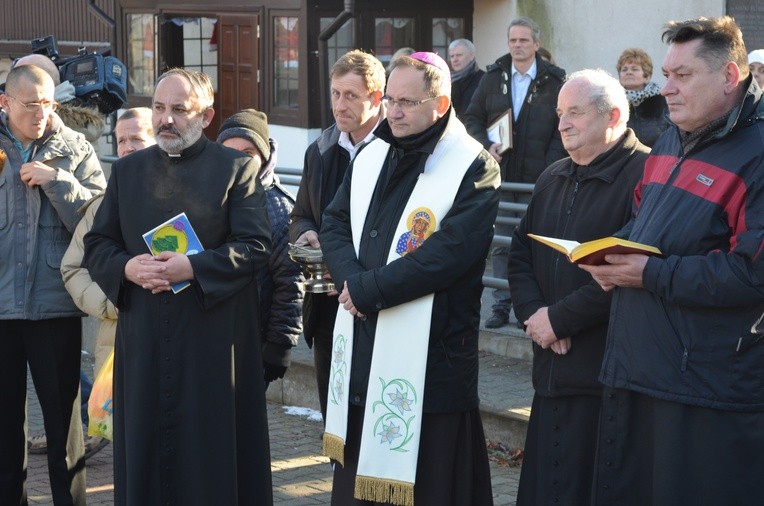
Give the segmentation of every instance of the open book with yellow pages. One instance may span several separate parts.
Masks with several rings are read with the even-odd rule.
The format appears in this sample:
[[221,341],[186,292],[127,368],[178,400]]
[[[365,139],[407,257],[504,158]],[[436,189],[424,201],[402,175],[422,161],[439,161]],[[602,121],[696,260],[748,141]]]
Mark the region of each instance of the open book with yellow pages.
[[579,264],[592,265],[601,265],[606,263],[604,257],[608,254],[638,254],[662,256],[661,251],[655,247],[615,237],[607,237],[582,243],[575,241],[542,236],[528,233],[528,236],[566,255],[571,262]]

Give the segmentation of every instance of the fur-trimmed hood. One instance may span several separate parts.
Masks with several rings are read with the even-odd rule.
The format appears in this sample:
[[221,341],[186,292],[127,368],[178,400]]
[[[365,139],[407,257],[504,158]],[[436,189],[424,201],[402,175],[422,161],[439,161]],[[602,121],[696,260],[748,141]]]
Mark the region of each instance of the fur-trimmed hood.
[[58,108],[57,113],[60,118],[65,125],[75,131],[83,134],[89,142],[95,143],[103,133],[105,128],[105,123],[104,118],[96,108],[82,106],[72,105],[64,103]]

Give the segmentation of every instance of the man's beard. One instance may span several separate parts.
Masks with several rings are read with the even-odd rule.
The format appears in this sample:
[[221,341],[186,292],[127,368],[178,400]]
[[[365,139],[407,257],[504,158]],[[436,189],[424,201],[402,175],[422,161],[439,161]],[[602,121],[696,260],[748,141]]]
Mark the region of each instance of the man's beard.
[[[159,128],[155,135],[156,142],[162,150],[170,154],[179,154],[184,150],[196,142],[201,136],[203,132],[203,117],[199,116],[198,118],[190,122],[185,132],[180,132],[175,125],[164,125]],[[165,130],[175,134],[178,137],[174,139],[166,139],[158,135]]]

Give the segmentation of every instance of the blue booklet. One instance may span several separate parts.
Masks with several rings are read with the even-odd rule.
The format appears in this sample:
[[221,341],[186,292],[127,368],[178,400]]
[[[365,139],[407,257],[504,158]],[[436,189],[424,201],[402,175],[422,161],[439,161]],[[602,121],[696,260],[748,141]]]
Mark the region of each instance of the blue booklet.
[[[170,251],[190,255],[196,254],[204,250],[199,239],[185,213],[181,213],[143,234],[143,238],[153,256],[155,256],[164,251]],[[189,281],[182,281],[171,286],[173,293],[177,293],[191,285]]]

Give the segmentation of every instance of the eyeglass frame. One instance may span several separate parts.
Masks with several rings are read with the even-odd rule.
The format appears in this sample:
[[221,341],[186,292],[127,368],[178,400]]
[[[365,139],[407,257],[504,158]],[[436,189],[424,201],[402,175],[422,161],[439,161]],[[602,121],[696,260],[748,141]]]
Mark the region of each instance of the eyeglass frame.
[[432,96],[425,99],[415,101],[407,99],[402,99],[396,100],[386,95],[382,96],[382,100],[387,108],[391,108],[397,105],[402,111],[409,111],[425,103],[436,99],[441,97],[439,96]]
[[[46,110],[55,111],[60,105],[57,101],[45,102],[24,102],[15,97],[10,95],[6,93],[5,95],[10,99],[12,99],[21,105],[27,112],[32,113],[36,113],[41,110]],[[35,107],[31,110],[30,107]]]

